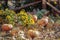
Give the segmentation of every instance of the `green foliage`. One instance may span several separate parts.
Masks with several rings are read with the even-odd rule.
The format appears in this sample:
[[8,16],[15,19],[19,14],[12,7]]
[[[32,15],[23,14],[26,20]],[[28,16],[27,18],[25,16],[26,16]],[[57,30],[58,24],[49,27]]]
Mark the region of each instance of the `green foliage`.
[[1,10],[0,11],[0,19],[1,17],[4,22],[6,19],[6,23],[11,24],[13,24],[14,26],[15,20],[15,15],[16,15],[14,11],[12,10],[5,9],[5,11]]
[[38,10],[36,16],[37,14],[38,19],[40,19],[44,16],[43,15],[48,11],[44,9],[40,10]]
[[20,13],[17,14],[18,19],[17,17],[19,23],[21,24],[19,25],[27,26],[31,24],[34,24],[34,20],[32,19],[32,15],[30,14],[28,14],[24,11],[26,10],[21,10]]

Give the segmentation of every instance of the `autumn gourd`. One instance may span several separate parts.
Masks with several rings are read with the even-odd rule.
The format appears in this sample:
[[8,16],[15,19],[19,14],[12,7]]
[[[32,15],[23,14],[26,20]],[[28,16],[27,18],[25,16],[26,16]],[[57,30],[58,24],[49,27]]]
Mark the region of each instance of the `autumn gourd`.
[[40,19],[37,23],[38,25],[43,27],[47,25],[48,23],[48,19],[50,19],[46,16],[44,16],[44,17]]
[[2,28],[3,31],[8,31],[12,29],[13,27],[13,25],[9,24],[3,24],[1,28]]
[[28,30],[28,35],[32,38],[39,36],[39,31],[35,30]]
[[34,15],[33,16],[34,21],[37,21],[37,17],[38,16]]

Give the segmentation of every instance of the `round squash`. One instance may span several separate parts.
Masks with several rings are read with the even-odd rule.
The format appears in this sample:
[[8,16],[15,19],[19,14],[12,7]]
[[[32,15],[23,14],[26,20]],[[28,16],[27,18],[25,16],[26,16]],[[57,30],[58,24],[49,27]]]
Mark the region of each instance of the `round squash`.
[[1,28],[2,28],[3,31],[8,31],[12,29],[13,27],[13,25],[9,24],[3,24]]
[[39,36],[39,31],[35,30],[28,30],[28,35],[32,38]]

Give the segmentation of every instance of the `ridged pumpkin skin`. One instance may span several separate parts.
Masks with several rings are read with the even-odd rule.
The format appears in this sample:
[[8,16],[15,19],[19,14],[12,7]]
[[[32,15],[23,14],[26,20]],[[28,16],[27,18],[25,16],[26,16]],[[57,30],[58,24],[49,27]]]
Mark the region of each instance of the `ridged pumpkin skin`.
[[10,24],[3,24],[2,27],[1,27],[3,31],[8,31],[12,29],[14,27]]

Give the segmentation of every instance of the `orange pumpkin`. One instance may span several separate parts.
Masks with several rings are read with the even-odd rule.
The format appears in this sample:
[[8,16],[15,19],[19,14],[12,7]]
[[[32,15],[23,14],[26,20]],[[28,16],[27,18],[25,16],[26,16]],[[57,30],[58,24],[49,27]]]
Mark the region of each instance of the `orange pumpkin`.
[[28,30],[28,35],[32,38],[33,38],[39,35],[39,32],[35,30]]
[[29,30],[28,33],[28,35],[32,38],[34,38],[35,37],[34,32],[33,30]]
[[38,16],[34,15],[33,16],[34,21],[37,21],[37,17]]
[[2,27],[1,27],[3,31],[8,31],[12,29],[14,27],[10,24],[3,24]]
[[44,26],[48,24],[48,19],[50,19],[46,16],[43,17],[43,18],[38,21],[38,25],[40,26]]

